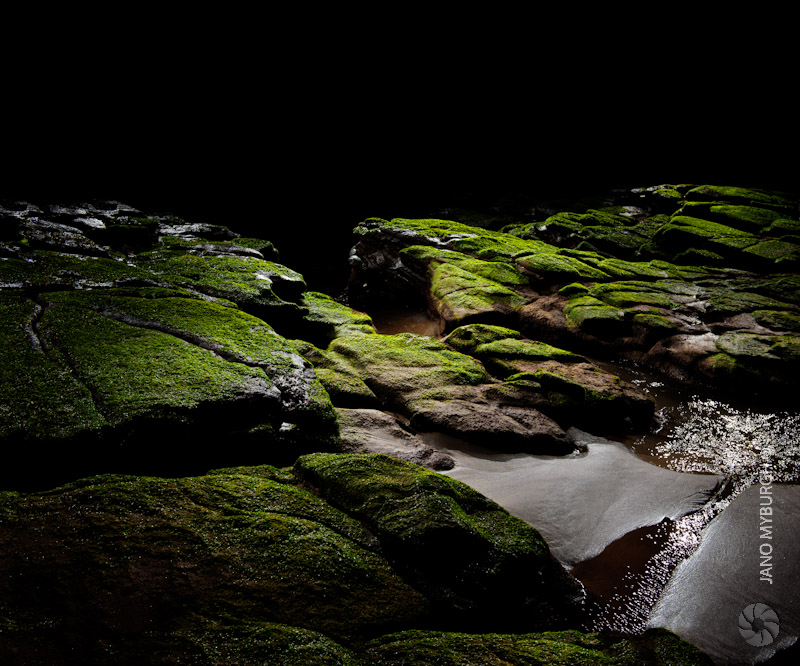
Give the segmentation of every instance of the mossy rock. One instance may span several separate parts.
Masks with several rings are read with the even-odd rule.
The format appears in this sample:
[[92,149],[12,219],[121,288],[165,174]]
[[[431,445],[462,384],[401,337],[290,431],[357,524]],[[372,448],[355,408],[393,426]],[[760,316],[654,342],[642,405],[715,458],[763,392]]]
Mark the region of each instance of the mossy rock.
[[332,404],[343,408],[360,407],[369,408],[378,406],[379,402],[376,396],[354,369],[340,358],[319,349],[309,342],[293,339],[292,343],[299,353],[313,365],[318,379],[330,397]]
[[631,321],[633,324],[641,326],[652,331],[656,331],[661,335],[680,330],[681,327],[675,320],[656,312],[638,312],[633,314]]
[[714,313],[734,313],[751,312],[757,310],[783,310],[788,311],[797,309],[795,305],[755,292],[734,290],[727,286],[720,286],[709,289],[708,304],[708,311]]
[[570,326],[577,328],[590,335],[601,337],[614,337],[625,330],[625,314],[624,310],[607,304],[600,300],[588,295],[578,295],[570,298],[564,308],[564,314]]
[[444,340],[446,344],[463,353],[471,354],[476,349],[485,344],[501,340],[511,339],[522,340],[524,336],[519,332],[510,328],[485,324],[469,324],[457,328],[450,332]]
[[676,215],[670,218],[670,222],[659,230],[655,236],[656,241],[666,242],[666,236],[671,232],[681,232],[699,238],[713,239],[723,243],[727,243],[736,248],[745,247],[753,242],[755,237],[752,233],[724,224],[687,215]]
[[628,283],[612,283],[605,285],[599,285],[589,290],[589,294],[601,300],[607,304],[622,309],[629,308],[639,305],[649,306],[671,310],[679,307],[680,303],[673,299],[669,293],[655,289],[647,288],[637,290],[635,285]]
[[779,193],[762,190],[732,186],[702,185],[688,190],[685,197],[688,201],[722,201],[734,204],[758,207],[784,211],[797,211],[797,203]]
[[[245,621],[210,621],[203,618],[198,618],[183,629],[164,635],[164,642],[170,644],[163,651],[178,658],[186,658],[195,666],[221,666],[225,664],[236,664],[240,666],[365,666],[364,662],[352,651],[322,633],[288,625],[255,620]],[[141,663],[146,663],[151,654],[144,654]]]
[[463,321],[493,315],[511,315],[527,303],[527,299],[519,293],[499,283],[468,271],[455,264],[441,264],[432,271],[430,292],[439,315],[451,326]]
[[225,299],[258,316],[269,318],[277,324],[285,319],[287,328],[298,325],[298,321],[308,313],[299,303],[306,286],[302,275],[280,264],[250,256],[205,256],[187,251],[186,243],[178,239],[162,239],[164,247],[152,252],[139,254],[135,259],[137,264],[168,284],[197,291],[211,296]]
[[532,275],[554,277],[560,280],[571,282],[577,278],[589,280],[609,280],[611,275],[576,258],[555,252],[543,252],[541,253],[524,255],[517,258],[517,265],[525,272]]
[[788,331],[800,333],[800,315],[796,311],[778,310],[755,310],[752,313],[756,321],[764,327],[781,331]]
[[523,286],[528,284],[527,278],[521,274],[510,261],[486,261],[472,257],[461,252],[426,246],[410,246],[400,251],[400,256],[405,259],[410,258],[414,260],[427,262],[432,273],[439,264],[449,264],[454,265],[467,272],[482,278],[507,286]]
[[595,432],[621,431],[629,428],[633,423],[644,425],[653,417],[653,402],[629,384],[591,364],[583,356],[541,342],[525,339],[515,331],[498,327],[482,325],[470,325],[458,328],[445,339],[447,343],[479,359],[492,374],[507,381],[496,390],[506,392],[508,396],[527,394],[527,400],[539,410],[560,422],[590,428]]
[[357,335],[341,337],[334,340],[327,350],[328,355],[349,365],[365,382],[372,390],[389,404],[402,405],[408,400],[409,396],[421,390],[465,386],[474,386],[486,381],[486,371],[475,359],[457,352],[438,340],[409,333],[393,335]]
[[24,252],[19,258],[8,258],[0,261],[0,288],[23,288],[39,291],[68,288],[88,289],[95,287],[112,287],[132,283],[136,284],[149,283],[155,286],[159,281],[152,273],[122,261],[104,257],[89,257],[44,251]]
[[[9,409],[0,411],[0,431],[7,442],[30,442],[23,450],[37,458],[55,456],[44,475],[31,458],[29,471],[2,478],[4,483],[47,483],[55,473],[61,479],[108,470],[175,474],[180,468],[197,471],[237,453],[250,461],[256,456],[295,456],[304,450],[329,449],[336,443],[337,425],[330,399],[308,363],[263,321],[228,305],[185,297],[184,293],[157,288],[131,288],[42,293],[35,302],[12,297],[5,309],[3,392]],[[236,446],[218,446],[214,439],[235,435]],[[101,443],[112,436],[117,446],[105,446]]]
[[585,361],[570,363],[551,361],[509,363],[509,368],[519,371],[514,377],[518,381],[523,376],[537,383],[546,402],[539,408],[561,422],[567,422],[598,433],[618,433],[648,426],[653,416],[655,404],[651,398],[617,376]]
[[800,262],[800,247],[797,242],[784,240],[768,239],[756,243],[743,250],[747,253],[774,263],[779,266],[793,266]]
[[302,481],[312,485],[327,501],[367,525],[380,541],[389,560],[441,610],[464,621],[478,621],[484,627],[500,622],[514,626],[545,621],[542,611],[549,608],[548,624],[563,622],[578,608],[573,605],[580,593],[574,582],[552,557],[546,544],[536,530],[461,482],[426,470],[418,466],[381,455],[369,454],[343,456],[313,454],[299,458],[295,467]]
[[717,219],[725,220],[727,224],[748,231],[760,231],[780,219],[782,214],[773,210],[754,206],[733,205],[723,204],[721,205],[711,205],[709,208],[710,215]]
[[705,265],[721,265],[727,260],[723,254],[704,248],[691,247],[678,253],[674,257],[675,263]]
[[302,303],[308,310],[305,320],[310,324],[310,335],[329,341],[338,336],[362,333],[371,334],[376,332],[372,319],[368,314],[357,311],[323,293],[314,291],[308,291],[303,294]]
[[503,450],[521,450],[562,455],[573,451],[574,447],[560,426],[536,409],[536,401],[508,397],[492,390],[495,382],[477,359],[457,351],[437,340],[413,334],[393,335],[361,335],[341,337],[333,341],[326,352],[329,358],[347,364],[378,397],[383,408],[398,412],[408,418],[412,429],[418,432],[430,431],[441,432]]
[[386,666],[426,666],[431,663],[446,666],[535,666],[543,665],[584,666],[638,666],[645,663],[654,666],[711,666],[713,662],[706,654],[666,630],[651,630],[637,637],[612,637],[599,634],[574,631],[555,631],[519,634],[475,634],[410,631],[384,636],[368,644],[368,659]]
[[358,237],[379,239],[384,236],[395,239],[405,247],[416,245],[431,245],[464,253],[485,261],[508,261],[521,252],[544,251],[551,247],[545,243],[533,240],[526,240],[507,234],[451,221],[438,219],[414,219],[396,218],[389,221],[377,218],[368,218],[354,229],[354,234]]
[[514,362],[560,361],[565,363],[584,361],[583,357],[574,353],[542,342],[524,339],[520,333],[503,327],[484,325],[467,325],[454,330],[444,341],[462,352],[479,358],[491,370],[499,367],[504,371],[498,376],[506,376],[520,371],[514,368]]
[[0,295],[0,391],[0,437],[9,448],[17,448],[22,451],[43,442],[56,441],[68,442],[74,440],[98,438],[109,423],[96,408],[90,390],[75,378],[70,368],[55,361],[45,351],[39,338],[39,319],[43,310],[40,305],[26,298],[22,291],[4,290]]
[[614,278],[662,279],[670,276],[668,272],[662,267],[654,266],[652,262],[637,262],[611,258],[599,258],[596,260],[587,260],[587,263],[591,263],[604,272]]
[[764,230],[764,234],[775,237],[780,237],[789,234],[797,235],[800,234],[800,220],[795,219],[777,218]]
[[732,332],[721,335],[716,341],[716,346],[723,352],[735,357],[744,357],[753,361],[766,362],[780,361],[794,365],[800,358],[800,337],[792,335],[764,335]]
[[[4,618],[0,652],[9,660],[14,652],[39,659],[34,663],[74,663],[68,655],[77,654],[83,663],[105,663],[115,653],[114,663],[150,662],[152,655],[166,649],[173,659],[185,659],[183,640],[174,645],[163,640],[164,634],[178,636],[208,633],[208,620],[233,626],[232,633],[253,631],[254,617],[262,624],[259,642],[270,635],[266,622],[297,627],[339,640],[385,632],[423,621],[429,614],[429,604],[380,554],[380,545],[364,526],[308,491],[283,483],[241,473],[177,479],[118,476],[95,477],[39,494],[0,493],[0,539],[6,554],[0,566],[0,614]],[[272,636],[279,643],[307,643],[310,635],[300,636],[287,627],[292,636]]]

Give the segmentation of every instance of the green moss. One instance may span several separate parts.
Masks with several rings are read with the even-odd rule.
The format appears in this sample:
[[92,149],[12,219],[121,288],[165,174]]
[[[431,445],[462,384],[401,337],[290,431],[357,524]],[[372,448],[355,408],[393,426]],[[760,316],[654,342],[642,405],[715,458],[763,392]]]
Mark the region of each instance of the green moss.
[[520,340],[524,337],[516,330],[504,327],[485,324],[468,324],[455,329],[443,340],[446,344],[463,353],[470,354],[479,346],[495,341],[509,339],[516,339]]
[[450,264],[477,276],[503,285],[520,286],[529,284],[527,278],[521,274],[511,262],[505,261],[486,261],[474,258],[459,252],[426,246],[411,246],[400,250],[400,256],[428,263],[432,273],[438,264]]
[[[498,614],[526,613],[520,605],[526,594],[535,597],[543,595],[542,582],[552,586],[562,575],[551,560],[547,546],[537,531],[463,483],[412,464],[382,455],[366,454],[344,456],[312,454],[298,459],[296,469],[301,478],[316,487],[326,500],[369,526],[409,577],[434,600],[448,608],[459,607],[463,610],[503,599],[507,606],[496,606]],[[549,581],[520,577],[522,571],[542,570]]]
[[316,375],[330,397],[332,403],[338,407],[374,407],[378,405],[379,401],[375,394],[359,376],[351,372],[342,372],[335,369],[317,368]]
[[74,368],[82,383],[89,387],[101,412],[111,425],[117,425],[145,415],[156,416],[177,415],[183,410],[196,408],[209,401],[234,400],[250,394],[257,386],[266,391],[272,383],[262,369],[225,361],[212,352],[156,330],[130,326],[101,315],[76,303],[82,295],[56,293],[48,295],[48,308],[42,318],[41,327],[47,331],[46,339],[48,344],[60,350],[70,367]]
[[266,464],[252,466],[230,467],[210,470],[206,476],[240,474],[253,476],[281,483],[294,484],[296,480],[290,467],[281,467],[281,468]]
[[59,287],[82,288],[89,288],[97,286],[114,286],[127,281],[154,281],[154,276],[147,271],[122,261],[99,257],[85,257],[45,251],[35,251],[25,255],[23,259],[7,258],[0,260],[0,286],[11,285],[42,290]]
[[752,242],[753,236],[750,232],[735,228],[725,224],[685,215],[675,215],[670,220],[670,224],[658,234],[662,235],[667,228],[674,228],[699,237],[724,239],[735,247],[742,247],[744,243]]
[[302,313],[296,304],[305,288],[305,282],[300,274],[279,264],[252,257],[228,256],[203,256],[168,248],[136,256],[139,265],[157,275],[164,281],[176,286],[193,289],[209,295],[227,299],[246,309],[256,312],[266,311]]
[[291,342],[299,353],[314,366],[316,375],[335,406],[342,407],[375,407],[378,403],[377,397],[353,368],[340,357],[317,348],[309,342],[295,340]]
[[562,666],[611,666],[616,662],[599,650],[580,646],[545,634],[502,635],[498,634],[470,634],[412,631],[408,631],[373,641],[367,654],[372,663],[379,663],[388,666],[425,666],[438,663],[442,666],[528,666],[544,664]]
[[452,332],[445,340],[446,343],[462,352],[480,359],[490,372],[501,378],[527,371],[530,365],[543,361],[576,362],[585,360],[579,355],[541,342],[524,339],[517,331],[497,326],[476,324],[460,327]]
[[217,353],[233,357],[243,363],[289,369],[292,365],[284,355],[294,353],[293,348],[284,340],[263,320],[226,304],[185,297],[179,292],[160,291],[157,298],[152,298],[153,293],[138,291],[105,290],[56,296],[60,303],[73,303],[134,326],[151,327],[205,346]]
[[591,249],[624,257],[633,258],[640,254],[640,249],[649,242],[661,224],[654,220],[648,220],[632,226],[620,227],[592,226],[583,228],[578,236],[584,240],[576,246],[580,249]]
[[407,245],[431,244],[431,241],[437,241],[440,246],[444,244],[447,248],[459,251],[487,261],[508,260],[520,252],[543,251],[551,246],[537,241],[530,241],[499,232],[474,227],[457,222],[435,219],[411,219],[397,218],[390,221],[371,218],[361,223],[354,231],[355,236],[369,236],[387,232],[400,234]]
[[191,663],[218,666],[232,664],[251,666],[363,666],[363,662],[350,650],[321,633],[287,625],[250,620],[246,622],[200,622],[174,634],[190,644],[181,653],[194,653]]
[[567,285],[559,289],[558,293],[569,297],[581,295],[588,295],[589,291],[589,287],[581,283],[576,282]]
[[[265,395],[274,392],[293,419],[310,419],[318,427],[332,429],[335,421],[329,399],[323,387],[297,354],[294,347],[260,319],[239,310],[202,300],[171,297],[163,293],[160,298],[137,298],[119,294],[113,290],[54,294],[47,297],[56,308],[59,323],[54,325],[59,344],[96,392],[115,405],[113,411],[127,413],[126,419],[138,413],[138,409],[161,411],[156,405],[193,408],[204,402],[246,399],[253,389]],[[106,344],[99,344],[89,338],[82,342],[75,327],[86,321]]]
[[403,405],[417,392],[437,388],[476,385],[486,380],[486,371],[475,359],[455,351],[440,341],[424,336],[404,333],[396,335],[362,335],[339,337],[331,343],[327,353],[334,359],[345,363],[365,381],[368,386],[385,400]]
[[779,193],[761,190],[731,186],[703,185],[689,190],[686,194],[687,201],[717,201],[721,200],[735,204],[770,208],[778,210],[796,210],[796,204]]
[[319,488],[327,501],[341,508],[349,514],[358,516],[372,524],[381,526],[380,532],[396,533],[399,539],[413,538],[416,533],[426,529],[427,525],[407,522],[393,510],[392,502],[398,500],[398,509],[407,497],[417,497],[424,502],[426,495],[442,495],[451,507],[451,517],[426,512],[420,517],[425,521],[453,521],[458,524],[469,521],[466,511],[484,510],[503,511],[495,503],[487,499],[465,484],[449,477],[432,472],[414,464],[378,454],[345,455],[320,453],[303,456],[295,463],[295,469],[301,478]]
[[313,325],[319,325],[325,328],[329,340],[340,336],[361,333],[368,334],[375,333],[375,328],[370,316],[362,312],[357,311],[335,300],[323,292],[304,292],[302,303],[308,310],[308,315],[304,318]]
[[502,358],[513,360],[537,361],[542,360],[556,360],[562,362],[572,362],[583,359],[582,357],[569,351],[555,347],[539,341],[512,339],[504,339],[477,346],[474,350],[474,354],[480,357],[492,357],[498,359]]
[[676,263],[698,264],[703,265],[707,264],[716,265],[723,263],[726,258],[721,254],[708,249],[692,247],[675,255],[674,259]]
[[721,351],[733,357],[744,357],[754,361],[769,362],[781,361],[793,364],[800,360],[800,337],[792,335],[766,335],[732,332],[719,336],[716,341],[716,346]]
[[729,205],[710,205],[709,212],[714,216],[721,219],[727,220],[726,224],[747,230],[758,230],[769,225],[782,217],[779,212],[754,206]]
[[638,325],[661,332],[673,331],[679,328],[677,323],[662,315],[654,313],[646,313],[638,312],[633,315],[632,320],[634,324]]
[[797,235],[800,231],[800,220],[793,219],[779,218],[774,221],[771,225],[764,230],[764,234],[771,236],[782,236],[786,234],[793,234]]
[[797,312],[784,310],[755,310],[752,313],[756,321],[763,326],[770,329],[796,332],[800,333],[800,316]]
[[659,285],[665,285],[665,283],[644,283],[633,281],[596,285],[589,290],[589,294],[609,305],[624,309],[638,305],[644,305],[670,309],[676,309],[681,304],[675,300],[670,292],[659,290]]
[[441,264],[434,269],[431,275],[431,294],[435,298],[437,310],[445,319],[458,321],[488,313],[499,312],[512,313],[527,303],[527,299],[515,291],[503,285],[466,270],[455,264]]
[[[4,503],[12,502],[14,521],[4,523],[4,543],[13,544],[12,556],[3,559],[0,599],[38,585],[48,576],[59,575],[59,585],[46,587],[45,597],[21,595],[12,613],[25,626],[26,612],[53,612],[59,619],[79,614],[83,623],[78,633],[56,620],[42,645],[53,636],[79,641],[101,629],[109,641],[123,641],[133,636],[146,645],[153,639],[150,630],[184,633],[197,625],[197,618],[224,618],[234,625],[258,621],[298,626],[338,639],[417,622],[428,613],[425,600],[407,585],[376,550],[379,543],[362,525],[306,490],[244,473],[182,479],[156,479],[144,477],[94,477],[43,494],[4,496]],[[42,536],[27,548],[16,550],[33,528]],[[114,619],[119,612],[137,621],[122,630]],[[47,519],[58,514],[58,522]]]
[[368,644],[367,657],[376,663],[388,666],[427,666],[432,663],[447,666],[535,666],[554,664],[585,666],[605,665],[612,666],[639,666],[646,663],[655,666],[711,666],[712,660],[698,649],[665,630],[649,630],[638,637],[605,636],[601,634],[572,631],[549,631],[538,633],[512,634],[469,634],[450,632],[406,631],[381,637]]
[[6,291],[0,294],[0,438],[12,441],[26,440],[37,441],[52,439],[68,440],[79,435],[98,434],[108,425],[105,418],[97,411],[89,389],[74,377],[68,366],[42,346],[37,334],[40,306],[24,298],[21,292]]
[[711,291],[708,300],[708,308],[709,312],[730,313],[750,312],[756,310],[787,310],[791,308],[791,304],[758,293],[746,291],[734,291],[730,285],[720,287]]
[[591,296],[582,296],[578,295],[569,299],[564,308],[564,314],[569,325],[583,329],[587,332],[602,334],[606,332],[610,333],[619,329],[619,324],[625,320],[625,314],[622,309],[609,305],[598,299]]
[[531,254],[518,257],[516,261],[522,270],[538,275],[543,275],[571,281],[577,278],[596,280],[606,280],[611,278],[609,274],[576,258],[553,252],[544,252],[537,254]]
[[797,243],[784,240],[774,240],[770,239],[759,242],[746,248],[744,251],[755,256],[780,264],[782,263],[795,264],[800,260],[800,248]]
[[267,260],[274,261],[278,261],[279,257],[279,251],[272,242],[264,239],[248,237],[240,237],[232,241],[215,241],[215,245],[223,247],[242,247],[255,250],[261,254]]

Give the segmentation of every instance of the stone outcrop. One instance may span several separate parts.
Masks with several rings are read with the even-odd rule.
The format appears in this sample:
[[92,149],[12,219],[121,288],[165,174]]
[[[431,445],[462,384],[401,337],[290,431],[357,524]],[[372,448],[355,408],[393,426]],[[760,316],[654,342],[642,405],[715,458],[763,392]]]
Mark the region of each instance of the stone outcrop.
[[[311,313],[302,301],[305,288],[302,276],[272,261],[275,251],[268,241],[238,238],[223,226],[193,225],[171,218],[148,217],[115,203],[101,207],[39,209],[31,207],[1,210],[0,225],[7,229],[0,261],[1,374],[0,440],[17,451],[18,467],[3,466],[2,484],[44,488],[55,481],[107,471],[181,474],[204,471],[218,464],[283,460],[288,463],[305,451],[333,448],[339,431],[331,403],[310,364],[267,321],[292,331]],[[214,444],[221,439],[231,441],[225,448]]]
[[512,329],[535,341],[544,342],[584,355],[620,359],[643,364],[682,382],[728,390],[739,383],[766,396],[778,395],[796,384],[800,279],[797,274],[800,243],[797,201],[784,195],[740,188],[711,186],[660,186],[620,194],[619,202],[602,208],[556,213],[536,222],[507,224],[498,229],[442,219],[367,219],[355,229],[357,241],[351,256],[353,299],[366,302],[377,294],[412,292],[423,295],[445,334],[467,324],[488,324]]
[[[299,459],[293,469],[266,466],[217,470],[205,476],[171,479],[105,474],[40,493],[0,492],[0,656],[6,664],[169,663],[188,659],[200,665],[240,659],[259,643],[269,656],[271,641],[288,650],[287,643],[304,643],[311,635],[324,634],[323,644],[357,645],[365,639],[403,628],[563,627],[579,617],[581,588],[550,555],[546,544],[534,529],[460,482],[381,455],[313,454]],[[221,636],[231,636],[230,643],[219,645]],[[314,654],[307,663],[321,663]]]

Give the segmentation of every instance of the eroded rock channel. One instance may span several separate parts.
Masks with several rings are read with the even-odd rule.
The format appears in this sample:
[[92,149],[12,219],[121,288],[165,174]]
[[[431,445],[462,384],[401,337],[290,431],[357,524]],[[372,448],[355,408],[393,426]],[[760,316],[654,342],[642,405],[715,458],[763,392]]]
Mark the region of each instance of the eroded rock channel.
[[513,211],[502,216],[452,213],[449,219],[369,219],[355,225],[349,292],[338,298],[309,287],[300,273],[279,263],[279,251],[267,239],[243,238],[227,227],[144,213],[115,202],[60,206],[7,203],[0,211],[1,384],[0,435],[8,462],[0,475],[0,655],[5,663],[324,664],[753,663],[790,656],[800,628],[796,607],[798,418],[793,402],[800,346],[800,227],[796,200],[777,193],[713,186],[661,186],[614,194],[593,208]]

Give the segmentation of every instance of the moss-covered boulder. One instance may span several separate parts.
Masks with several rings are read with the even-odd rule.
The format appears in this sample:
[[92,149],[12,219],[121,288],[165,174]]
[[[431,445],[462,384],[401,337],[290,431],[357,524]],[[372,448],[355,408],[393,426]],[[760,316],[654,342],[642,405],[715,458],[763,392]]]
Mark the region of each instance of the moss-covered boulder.
[[444,339],[446,343],[479,359],[494,376],[507,380],[508,385],[538,396],[537,408],[564,424],[576,425],[596,432],[604,432],[645,426],[652,418],[654,407],[652,399],[627,382],[589,362],[582,356],[544,343],[527,339],[516,331],[501,327],[477,324],[459,327]]
[[[330,399],[311,366],[263,317],[284,330],[295,330],[309,311],[302,301],[305,285],[301,275],[269,260],[271,243],[250,238],[234,243],[235,234],[220,227],[186,224],[174,219],[136,218],[155,235],[146,250],[129,240],[88,253],[93,246],[75,239],[106,237],[96,232],[121,225],[123,208],[104,211],[60,208],[47,214],[58,222],[28,208],[4,213],[3,224],[10,218],[9,255],[0,259],[0,405],[0,441],[5,449],[16,448],[19,467],[5,466],[0,474],[0,485],[39,488],[87,474],[113,471],[158,474],[198,473],[211,466],[240,462],[293,461],[299,453],[335,447],[338,429]],[[198,238],[198,232],[208,233],[212,238]]]
[[218,470],[203,476],[175,479],[104,475],[78,481],[46,492],[0,492],[0,656],[6,664],[195,663],[372,664],[369,641],[401,629],[454,629],[486,631],[497,627],[558,628],[580,621],[581,586],[554,560],[536,530],[460,482],[382,455],[314,454],[300,458],[293,469],[266,466]]
[[49,664],[76,663],[175,663],[202,655],[201,663],[221,663],[187,645],[186,638],[207,632],[209,621],[231,626],[233,635],[251,631],[254,619],[315,631],[341,640],[416,624],[428,615],[429,603],[384,559],[380,545],[362,524],[310,493],[291,484],[255,475],[218,473],[208,476],[178,479],[119,476],[95,477],[40,494],[0,493],[0,541],[4,555],[0,568],[0,654],[4,663]]
[[438,431],[503,450],[523,450],[560,454],[572,452],[573,447],[562,428],[536,408],[535,402],[518,395],[510,397],[497,390],[497,383],[478,360],[454,350],[439,340],[409,333],[394,335],[359,335],[336,338],[326,350],[326,356],[350,367],[379,399],[383,408],[403,413],[416,431]]
[[650,630],[638,637],[608,637],[596,634],[573,631],[530,633],[513,635],[487,634],[439,633],[417,631],[394,634],[382,637],[369,644],[368,657],[377,663],[393,666],[426,666],[431,663],[446,666],[531,666],[535,665],[582,666],[636,666],[643,664],[681,666],[711,666],[712,660],[700,650],[682,641],[674,635],[664,630]]
[[376,333],[375,327],[370,316],[365,313],[357,311],[320,292],[307,291],[303,295],[301,304],[309,310],[305,320],[309,323],[308,331],[304,331],[305,337],[312,337],[327,342],[339,336],[360,333]]
[[367,454],[346,456],[312,454],[299,459],[294,468],[302,479],[313,486],[327,501],[367,525],[380,541],[388,558],[435,606],[444,617],[457,617],[462,626],[488,627],[495,626],[554,626],[575,619],[582,591],[551,555],[545,542],[532,527],[508,514],[497,505],[462,483],[411,464],[384,456]]
[[334,354],[329,353],[304,340],[293,340],[292,344],[304,358],[308,360],[314,367],[317,378],[325,389],[334,405],[344,408],[369,408],[376,407],[380,404],[377,396],[365,382],[356,370],[343,359]]
[[137,255],[136,263],[170,285],[196,291],[233,302],[241,308],[262,318],[283,320],[286,330],[295,330],[306,311],[299,302],[306,287],[303,277],[298,273],[280,264],[253,256],[206,251],[206,244],[174,237],[163,237],[159,247],[154,250]]

